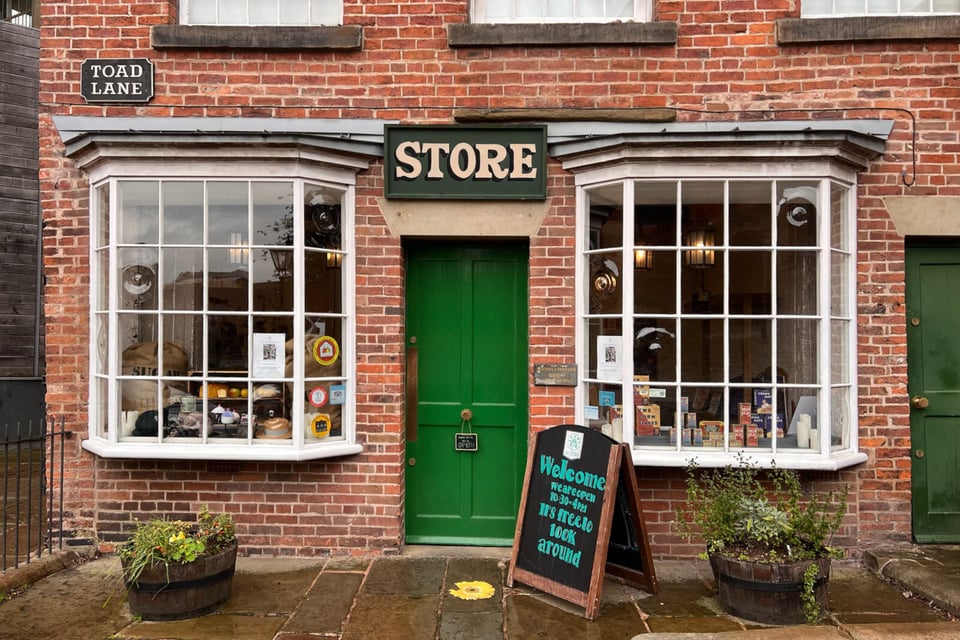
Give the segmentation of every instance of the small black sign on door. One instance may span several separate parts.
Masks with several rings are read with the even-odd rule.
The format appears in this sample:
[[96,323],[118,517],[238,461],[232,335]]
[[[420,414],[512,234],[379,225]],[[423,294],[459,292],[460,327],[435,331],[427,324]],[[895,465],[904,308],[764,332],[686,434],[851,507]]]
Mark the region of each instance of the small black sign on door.
[[478,451],[478,434],[474,433],[461,433],[456,433],[455,440],[455,451]]
[[133,58],[129,59],[86,59],[81,66],[81,95],[88,102],[135,102],[142,103],[149,102],[154,94],[154,69],[151,60],[143,58]]

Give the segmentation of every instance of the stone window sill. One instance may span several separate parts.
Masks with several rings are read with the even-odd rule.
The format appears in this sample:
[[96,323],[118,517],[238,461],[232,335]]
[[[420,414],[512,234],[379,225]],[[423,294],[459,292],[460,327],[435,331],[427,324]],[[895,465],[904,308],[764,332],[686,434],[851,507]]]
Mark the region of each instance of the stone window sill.
[[632,45],[675,45],[677,41],[677,24],[672,22],[654,22],[644,23],[623,22],[619,23],[537,24],[448,24],[448,43],[451,48],[466,47],[532,46]]
[[960,16],[952,15],[943,16],[863,17],[783,19],[776,21],[777,41],[779,45],[834,42],[905,40],[960,39]]
[[201,49],[314,50],[358,50],[362,48],[362,28],[357,26],[313,27],[262,27],[195,25],[157,25],[151,29],[152,46],[156,49],[174,49],[178,48]]

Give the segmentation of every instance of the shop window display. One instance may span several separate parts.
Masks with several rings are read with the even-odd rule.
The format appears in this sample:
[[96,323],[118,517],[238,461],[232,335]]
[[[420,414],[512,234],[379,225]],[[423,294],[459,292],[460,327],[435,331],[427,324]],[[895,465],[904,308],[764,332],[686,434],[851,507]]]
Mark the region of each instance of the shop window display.
[[676,466],[695,456],[714,455],[718,463],[739,452],[769,456],[787,465],[804,456],[822,457],[849,447],[852,388],[848,360],[854,326],[850,306],[837,303],[852,284],[849,185],[827,180],[786,179],[634,180],[587,189],[582,231],[583,353],[588,366],[583,387],[583,420],[619,440],[631,442],[638,452],[664,452],[649,457]]
[[96,186],[98,241],[93,253],[98,285],[94,297],[94,322],[98,336],[94,391],[97,436],[109,442],[210,447],[228,445],[301,447],[345,440],[344,411],[349,383],[342,362],[350,354],[343,294],[343,264],[348,254],[342,240],[344,190],[324,185],[290,180],[112,180]]

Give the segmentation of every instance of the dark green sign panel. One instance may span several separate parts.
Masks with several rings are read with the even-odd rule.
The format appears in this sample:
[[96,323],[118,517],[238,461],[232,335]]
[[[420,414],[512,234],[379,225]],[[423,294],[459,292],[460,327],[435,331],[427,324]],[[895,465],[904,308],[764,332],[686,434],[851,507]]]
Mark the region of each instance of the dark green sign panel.
[[392,198],[542,200],[546,198],[547,151],[546,150],[546,126],[416,126],[386,125],[385,130],[385,197]]

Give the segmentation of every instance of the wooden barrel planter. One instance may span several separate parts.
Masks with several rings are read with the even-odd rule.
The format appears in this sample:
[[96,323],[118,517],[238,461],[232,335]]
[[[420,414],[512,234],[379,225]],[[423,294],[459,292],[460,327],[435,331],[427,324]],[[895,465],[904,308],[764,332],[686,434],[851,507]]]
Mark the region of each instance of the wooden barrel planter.
[[806,611],[801,597],[805,572],[810,565],[816,563],[818,567],[818,576],[814,583],[814,596],[822,615],[826,611],[828,582],[831,558],[775,564],[744,561],[717,555],[710,555],[710,561],[718,589],[718,599],[725,610],[736,616],[761,623],[783,625],[803,624],[808,622]]
[[214,611],[230,598],[238,546],[235,541],[231,547],[215,555],[200,557],[191,563],[149,567],[144,570],[135,584],[127,584],[129,606],[132,614],[140,616],[144,620],[174,620],[200,616]]

